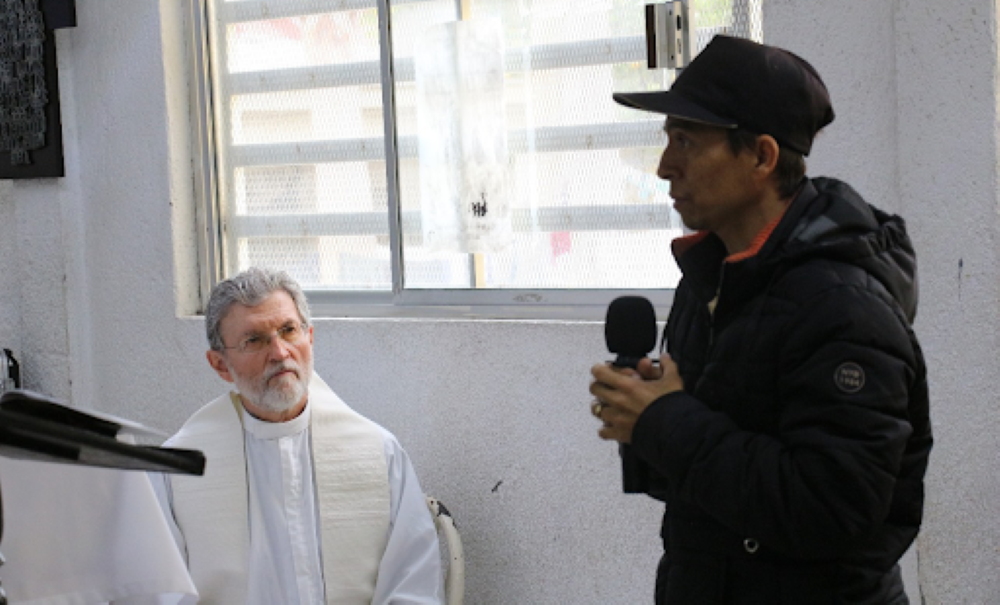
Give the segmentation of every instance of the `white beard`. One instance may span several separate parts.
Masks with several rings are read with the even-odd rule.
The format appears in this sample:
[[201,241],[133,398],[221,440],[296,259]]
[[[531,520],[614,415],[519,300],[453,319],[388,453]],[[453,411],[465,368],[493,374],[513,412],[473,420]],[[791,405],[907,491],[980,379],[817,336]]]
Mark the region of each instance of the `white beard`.
[[[229,366],[229,371],[234,378],[234,382],[238,392],[253,405],[269,412],[280,413],[290,410],[303,401],[308,393],[308,386],[313,370],[313,364],[310,358],[303,367],[291,360],[286,361],[269,368],[263,377],[256,381],[245,377],[237,373]],[[269,379],[283,370],[291,370],[296,371],[298,379],[283,379],[277,386],[269,386]]]

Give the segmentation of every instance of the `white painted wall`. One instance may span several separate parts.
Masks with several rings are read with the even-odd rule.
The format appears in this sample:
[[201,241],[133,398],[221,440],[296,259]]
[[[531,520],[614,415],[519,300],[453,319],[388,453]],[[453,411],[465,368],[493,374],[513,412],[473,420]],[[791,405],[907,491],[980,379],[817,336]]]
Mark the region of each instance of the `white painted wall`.
[[[920,257],[922,303],[917,327],[930,362],[936,444],[929,475],[927,521],[918,546],[920,586],[909,585],[915,602],[944,603],[1000,603],[998,431],[998,329],[997,62],[996,10],[991,0],[967,0],[942,12],[941,5],[918,0],[815,2],[765,1],[765,39],[800,53],[816,65],[830,87],[838,117],[816,143],[809,173],[843,177],[873,202],[907,217]],[[22,363],[26,387],[172,430],[223,386],[204,362],[203,322],[186,314],[194,295],[192,188],[182,1],[104,0],[77,3],[79,27],[57,32],[68,174],[66,178],[0,184],[0,346],[11,347]],[[620,494],[615,447],[599,441],[587,409],[588,368],[606,357],[600,323],[396,320],[320,320],[317,327],[316,365],[347,401],[397,434],[415,460],[425,488],[452,508],[464,537],[468,562],[468,602],[478,604],[631,604],[650,602],[657,547],[659,507],[643,498]]]

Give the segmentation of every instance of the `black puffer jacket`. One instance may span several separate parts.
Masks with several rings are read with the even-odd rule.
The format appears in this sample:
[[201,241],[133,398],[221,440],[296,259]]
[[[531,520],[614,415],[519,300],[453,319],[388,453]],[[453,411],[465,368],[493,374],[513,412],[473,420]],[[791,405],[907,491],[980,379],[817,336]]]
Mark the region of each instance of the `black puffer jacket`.
[[[905,603],[897,562],[917,534],[923,508],[923,480],[932,443],[924,360],[911,326],[916,307],[915,257],[902,220],[867,205],[849,185],[830,179],[808,180],[758,255],[726,264],[723,243],[711,234],[677,256],[685,276],[676,293],[664,340],[684,379],[685,390],[656,400],[640,417],[633,434],[633,451],[653,474],[651,494],[666,501],[663,535],[666,552],[657,582],[658,602],[673,605],[754,604]],[[713,314],[708,307],[718,295]]]

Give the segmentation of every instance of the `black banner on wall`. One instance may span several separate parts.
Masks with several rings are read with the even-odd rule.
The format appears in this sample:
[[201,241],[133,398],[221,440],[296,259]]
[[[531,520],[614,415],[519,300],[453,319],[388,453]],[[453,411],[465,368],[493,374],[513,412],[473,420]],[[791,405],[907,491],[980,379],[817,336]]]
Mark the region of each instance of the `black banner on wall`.
[[45,144],[40,148],[28,151],[30,163],[19,165],[12,164],[10,151],[0,151],[0,179],[21,179],[65,176],[61,122],[55,38],[53,30],[77,25],[74,0],[40,0],[39,4],[45,24],[45,36],[43,46],[44,79],[46,85],[48,101],[44,107],[45,121]]

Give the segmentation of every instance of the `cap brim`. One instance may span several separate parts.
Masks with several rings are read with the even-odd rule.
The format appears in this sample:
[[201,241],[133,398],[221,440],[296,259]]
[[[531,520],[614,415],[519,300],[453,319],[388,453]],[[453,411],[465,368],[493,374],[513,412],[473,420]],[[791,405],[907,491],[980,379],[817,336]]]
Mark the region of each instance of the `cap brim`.
[[706,110],[675,92],[667,91],[654,92],[613,93],[613,99],[620,104],[631,108],[654,112],[678,118],[726,128],[735,128],[739,125],[731,119],[724,118]]

